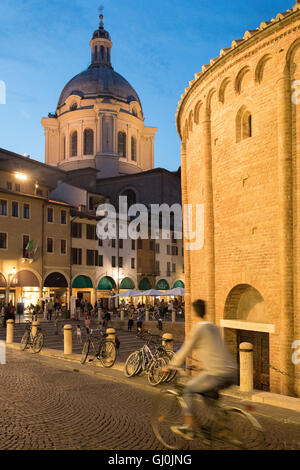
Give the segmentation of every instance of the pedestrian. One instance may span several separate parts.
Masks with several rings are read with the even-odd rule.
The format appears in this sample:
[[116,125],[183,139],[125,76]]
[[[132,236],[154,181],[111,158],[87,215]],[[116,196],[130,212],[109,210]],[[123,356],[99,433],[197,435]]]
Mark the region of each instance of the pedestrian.
[[137,320],[137,332],[141,332],[142,331],[143,321],[143,314],[142,309],[141,307],[138,311]]
[[134,322],[134,316],[132,312],[133,311],[130,311],[128,317],[128,331],[132,331],[132,329]]

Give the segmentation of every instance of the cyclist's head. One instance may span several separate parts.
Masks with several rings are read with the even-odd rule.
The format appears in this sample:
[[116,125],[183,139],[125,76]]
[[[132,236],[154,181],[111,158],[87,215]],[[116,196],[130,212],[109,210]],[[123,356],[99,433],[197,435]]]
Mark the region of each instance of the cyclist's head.
[[206,314],[206,304],[204,300],[198,299],[192,303],[192,306],[196,315],[202,318],[204,318]]

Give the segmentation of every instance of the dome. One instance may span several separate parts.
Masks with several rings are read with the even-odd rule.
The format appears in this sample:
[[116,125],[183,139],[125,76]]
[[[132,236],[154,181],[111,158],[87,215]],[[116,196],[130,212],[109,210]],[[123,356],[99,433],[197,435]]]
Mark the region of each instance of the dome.
[[125,78],[106,65],[101,65],[97,66],[92,66],[70,80],[63,90],[58,103],[58,108],[62,106],[70,95],[76,94],[84,98],[97,98],[101,97],[114,98],[129,103],[132,101],[136,101],[141,104],[137,93]]

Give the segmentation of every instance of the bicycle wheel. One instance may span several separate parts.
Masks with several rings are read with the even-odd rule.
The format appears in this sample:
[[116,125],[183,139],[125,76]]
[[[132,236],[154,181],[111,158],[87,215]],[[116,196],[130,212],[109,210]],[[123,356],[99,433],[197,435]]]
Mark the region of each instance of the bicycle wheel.
[[81,359],[80,360],[81,364],[85,364],[86,361],[89,353],[90,346],[90,342],[88,339],[84,344],[81,355]]
[[[164,383],[171,383],[176,377],[178,372],[176,371],[178,370],[171,370],[167,376],[166,374],[163,380]],[[167,364],[171,361],[175,354],[173,351],[169,350],[165,350],[162,356],[165,359]]]
[[129,378],[134,376],[138,374],[141,370],[142,366],[141,363],[141,359],[139,351],[134,351],[136,352],[131,353],[127,359],[125,364],[124,371],[125,376]]
[[117,353],[116,349],[115,344],[114,342],[109,340],[104,340],[100,346],[98,358],[103,366],[103,367],[107,368],[111,368],[114,364],[116,360]]
[[166,367],[167,361],[163,358],[158,358],[154,360],[150,366],[148,373],[148,380],[151,386],[156,386],[163,382],[164,379],[167,374],[162,373],[162,368]]
[[162,392],[154,399],[152,409],[152,418],[151,422],[154,433],[157,438],[165,448],[173,450],[188,449],[188,444],[185,439],[171,431],[171,426],[182,426],[184,419],[183,407],[181,405],[180,400],[183,400],[176,391],[167,390]]
[[23,336],[20,343],[20,348],[23,352],[28,346],[29,340],[30,339],[30,335],[29,331],[26,331]]
[[263,430],[255,418],[249,413],[237,408],[229,408],[227,409],[223,409],[219,414],[219,419],[212,427],[211,435],[213,448],[218,449],[239,449],[248,450],[252,449],[263,450],[265,440]]
[[34,337],[32,345],[33,352],[36,354],[40,352],[43,346],[44,342],[44,335],[41,333],[36,333],[38,334]]

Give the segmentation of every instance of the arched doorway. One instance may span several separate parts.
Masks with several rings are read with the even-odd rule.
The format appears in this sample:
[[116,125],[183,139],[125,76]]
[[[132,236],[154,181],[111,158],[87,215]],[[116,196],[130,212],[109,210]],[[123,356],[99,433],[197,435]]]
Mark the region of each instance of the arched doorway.
[[109,276],[105,276],[100,279],[100,280],[98,284],[98,290],[97,295],[98,299],[101,299],[101,303],[103,308],[110,308],[114,306],[114,299],[111,299],[111,303],[110,301],[113,291],[117,287],[115,282],[113,278]]
[[258,290],[247,284],[242,284],[233,288],[228,295],[225,303],[224,318],[220,325],[225,327],[224,332],[224,337],[227,344],[236,358],[239,365],[239,345],[244,342],[248,342],[253,344],[254,368],[254,388],[258,390],[270,391],[270,385],[269,346],[269,336],[273,326],[270,321],[264,299]]
[[12,278],[10,286],[14,292],[18,303],[23,303],[25,308],[25,309],[32,304],[36,306],[39,302],[41,295],[41,286],[39,280],[37,276],[34,272],[27,270],[21,270],[15,274]]
[[151,283],[148,278],[144,278],[140,280],[138,288],[139,288],[139,290],[143,291],[150,290],[152,287]]
[[59,302],[62,306],[66,306],[68,299],[67,300],[68,294],[68,282],[66,278],[62,273],[58,272],[53,272],[47,276],[44,282],[43,291],[43,298],[51,298],[55,302]]
[[122,280],[120,284],[120,290],[130,290],[135,288],[135,284],[134,283],[131,279],[127,277]]
[[156,285],[156,289],[161,291],[165,291],[170,290],[170,286],[168,282],[164,279],[162,279],[158,281]]
[[72,284],[72,295],[76,297],[80,300],[84,299],[85,301],[93,304],[95,301],[93,294],[93,284],[91,279],[87,276],[83,275],[78,275],[74,280]]
[[179,280],[178,280],[174,283],[173,288],[185,288],[185,285],[183,281]]

